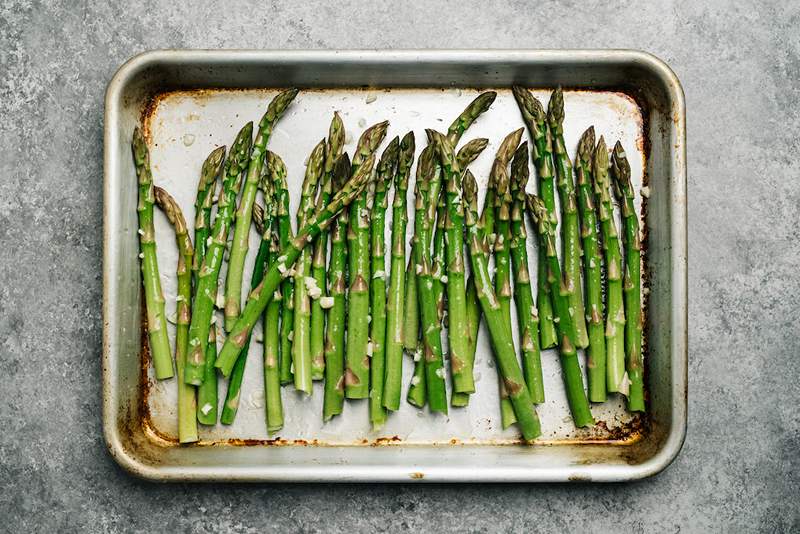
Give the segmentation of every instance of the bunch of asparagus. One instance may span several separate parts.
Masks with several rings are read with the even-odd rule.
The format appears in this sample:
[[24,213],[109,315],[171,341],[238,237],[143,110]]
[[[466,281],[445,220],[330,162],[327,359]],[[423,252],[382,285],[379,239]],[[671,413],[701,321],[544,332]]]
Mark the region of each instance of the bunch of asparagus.
[[[497,364],[503,428],[516,423],[526,441],[542,433],[534,405],[545,402],[540,350],[557,346],[571,414],[577,427],[594,424],[589,402],[605,402],[608,391],[624,393],[631,411],[644,411],[641,344],[642,326],[639,228],[628,162],[619,142],[610,156],[602,136],[597,143],[591,126],[580,139],[574,169],[563,138],[564,100],[560,88],[552,94],[547,112],[528,90],[512,88],[532,141],[521,142],[523,128],[511,132],[502,142],[494,158],[481,213],[478,209],[477,182],[468,167],[488,145],[488,139],[474,139],[455,149],[463,134],[496,100],[496,92],[481,93],[452,123],[446,133],[426,129],[427,143],[417,159],[411,253],[406,264],[407,194],[416,148],[414,132],[388,142],[379,159],[375,155],[386,136],[388,121],[364,130],[351,157],[344,152],[345,128],[335,112],[327,135],[308,156],[293,235],[286,165],[266,147],[275,125],[298,94],[296,88],[282,92],[270,102],[253,138],[253,123],[245,124],[226,155],[225,146],[212,151],[202,166],[195,205],[194,246],[179,206],[167,192],[153,185],[146,142],[137,128],[133,136],[133,153],[139,184],[140,251],[151,353],[157,379],[171,378],[173,370],[155,247],[152,206],[157,203],[174,227],[178,247],[175,360],[178,377],[178,426],[180,443],[198,441],[198,424],[231,424],[236,416],[251,337],[257,321],[263,320],[263,365],[266,427],[271,434],[283,428],[281,386],[292,383],[297,391],[311,394],[315,380],[324,380],[323,420],[327,421],[343,412],[345,399],[369,399],[370,422],[377,430],[400,405],[404,348],[415,360],[406,401],[434,412],[447,413],[446,359],[452,383],[451,406],[464,407],[476,389],[473,371],[480,319],[484,318]],[[243,270],[253,223],[261,237],[248,293],[242,308]],[[525,212],[529,212],[538,237],[537,286],[534,299],[529,266]],[[556,248],[556,189],[561,204],[562,260]],[[218,372],[229,378],[227,394],[218,419]],[[219,273],[226,250],[230,254],[224,295],[218,296]],[[529,154],[537,175],[538,195],[527,194]],[[390,257],[387,274],[385,230],[392,185]],[[577,351],[586,347],[589,389],[587,398]],[[620,205],[624,230],[621,244],[615,224],[613,195]],[[513,300],[520,340],[516,346],[511,321]],[[215,306],[224,309],[224,333],[216,324]],[[225,338],[217,355],[217,337]]]

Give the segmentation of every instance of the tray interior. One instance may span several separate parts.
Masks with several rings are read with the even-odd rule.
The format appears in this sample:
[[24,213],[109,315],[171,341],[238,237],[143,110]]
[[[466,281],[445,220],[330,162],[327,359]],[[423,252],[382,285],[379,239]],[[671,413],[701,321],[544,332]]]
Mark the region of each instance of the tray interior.
[[[486,453],[499,468],[511,468],[505,478],[514,479],[515,466],[545,470],[554,465],[629,465],[653,460],[673,432],[672,308],[671,203],[674,103],[649,70],[620,65],[589,78],[575,77],[580,68],[560,75],[544,66],[523,69],[500,65],[493,74],[477,65],[441,64],[436,77],[427,62],[412,71],[393,64],[373,74],[369,62],[338,69],[294,70],[278,62],[258,75],[245,67],[231,72],[228,64],[213,65],[203,72],[191,62],[179,70],[168,62],[153,62],[126,80],[111,124],[116,144],[106,148],[118,163],[107,174],[107,262],[106,307],[114,309],[113,397],[106,388],[105,399],[128,451],[136,450],[137,461],[191,478],[182,468],[193,465],[234,469],[255,464],[294,469],[296,475],[308,461],[320,466],[367,464],[399,466],[417,462],[421,471],[403,470],[403,476],[432,474],[436,465],[424,451],[445,451],[454,470],[461,462],[469,466]],[[150,144],[155,182],[176,197],[191,225],[196,182],[202,160],[214,147],[228,143],[246,120],[258,121],[268,101],[286,81],[304,88],[276,129],[268,147],[287,161],[293,210],[297,204],[305,159],[312,146],[325,135],[332,111],[341,112],[348,134],[345,150],[352,150],[362,129],[382,119],[391,121],[388,138],[414,130],[420,152],[426,126],[444,130],[463,107],[483,89],[498,90],[497,102],[467,132],[462,141],[487,136],[490,146],[471,167],[483,189],[493,155],[503,136],[523,124],[509,88],[511,81],[537,87],[558,83],[565,84],[565,138],[572,157],[580,134],[591,123],[610,145],[619,138],[628,154],[645,236],[644,269],[648,291],[645,361],[650,413],[642,418],[628,414],[619,395],[591,408],[600,424],[592,429],[575,429],[569,416],[556,353],[550,349],[542,354],[547,402],[537,407],[544,428],[541,443],[559,447],[501,447],[517,443],[517,428],[500,429],[496,375],[485,329],[481,328],[476,367],[478,391],[466,409],[451,409],[448,416],[431,414],[404,403],[379,433],[370,429],[365,401],[347,401],[344,415],[325,425],[321,420],[321,382],[309,398],[284,388],[285,429],[275,436],[268,436],[264,427],[261,343],[251,344],[238,417],[232,426],[201,427],[202,444],[188,448],[176,445],[175,380],[159,382],[152,378],[140,325],[135,208],[136,192],[128,146],[133,125],[143,120]],[[159,262],[169,314],[174,306],[176,250],[167,221],[158,213],[156,221]],[[404,392],[408,385],[412,362],[404,359]],[[531,230],[528,243],[532,266],[537,254]],[[244,277],[247,285],[254,254],[249,255]],[[550,90],[533,91],[546,104]],[[644,200],[638,192],[646,183],[651,197]],[[352,87],[353,82],[362,80],[371,87]],[[251,235],[251,251],[258,245],[255,234]],[[579,468],[572,477],[589,477]],[[220,397],[224,398],[225,382],[220,382]],[[373,445],[358,455],[359,445]],[[257,447],[266,444],[300,447]],[[360,478],[374,478],[367,469]],[[357,479],[359,470],[348,471]]]

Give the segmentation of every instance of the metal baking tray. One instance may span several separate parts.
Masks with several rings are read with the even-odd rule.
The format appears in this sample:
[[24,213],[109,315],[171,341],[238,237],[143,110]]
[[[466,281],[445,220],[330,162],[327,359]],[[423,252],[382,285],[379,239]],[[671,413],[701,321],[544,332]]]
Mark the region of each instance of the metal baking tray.
[[[679,81],[666,64],[647,53],[619,50],[524,51],[176,51],[153,51],[132,58],[119,69],[108,86],[105,103],[103,424],[107,446],[117,462],[133,474],[153,480],[290,481],[622,481],[646,477],[663,470],[680,451],[686,430],[687,380],[687,244],[684,97]],[[264,426],[260,344],[251,344],[239,413],[234,425],[201,428],[201,443],[181,447],[175,438],[175,380],[157,382],[150,373],[146,339],[141,330],[141,306],[135,210],[137,192],[129,145],[134,125],[143,123],[151,149],[155,182],[175,195],[190,222],[199,166],[212,147],[228,143],[246,120],[258,120],[271,96],[280,88],[298,86],[302,91],[276,129],[269,146],[286,160],[295,207],[306,155],[326,132],[332,111],[340,110],[347,129],[349,150],[364,127],[383,119],[391,120],[390,137],[414,128],[420,150],[426,126],[443,129],[480,90],[493,89],[500,93],[494,105],[464,136],[490,138],[490,146],[472,167],[483,187],[496,146],[506,133],[523,125],[509,88],[513,83],[530,87],[545,103],[556,84],[565,87],[567,145],[573,153],[581,131],[592,123],[610,144],[621,138],[630,159],[635,190],[648,186],[648,199],[636,193],[644,230],[646,303],[645,356],[648,414],[634,417],[627,413],[619,396],[592,408],[599,425],[591,429],[575,429],[569,417],[555,351],[543,352],[547,402],[538,407],[544,433],[534,446],[520,446],[516,428],[500,429],[496,380],[486,332],[482,330],[477,358],[478,390],[467,409],[451,409],[449,416],[433,415],[404,404],[380,432],[370,431],[366,401],[347,402],[344,415],[323,426],[321,419],[321,383],[310,398],[300,397],[289,387],[283,393],[287,424],[279,435],[268,437]],[[175,254],[172,235],[164,218],[156,218],[158,253],[168,306],[173,305]],[[404,378],[406,388],[412,363],[407,359]]]

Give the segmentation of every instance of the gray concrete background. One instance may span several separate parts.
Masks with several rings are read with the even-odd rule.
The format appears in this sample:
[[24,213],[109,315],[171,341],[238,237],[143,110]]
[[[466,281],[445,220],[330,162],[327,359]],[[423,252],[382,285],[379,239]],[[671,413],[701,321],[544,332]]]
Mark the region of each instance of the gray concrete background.
[[[0,387],[0,531],[274,531],[377,530],[704,532],[758,530],[780,533],[800,529],[800,444],[798,336],[800,329],[799,212],[800,2],[657,2],[447,2],[224,2],[143,1],[8,2],[0,2],[0,271]],[[687,442],[676,463],[654,479],[628,485],[332,486],[318,485],[270,486],[154,485],[129,478],[106,454],[100,427],[102,160],[103,93],[107,82],[122,62],[145,49],[168,48],[387,48],[592,47],[635,48],[653,52],[671,65],[683,83],[688,107],[690,303],[690,410]]]

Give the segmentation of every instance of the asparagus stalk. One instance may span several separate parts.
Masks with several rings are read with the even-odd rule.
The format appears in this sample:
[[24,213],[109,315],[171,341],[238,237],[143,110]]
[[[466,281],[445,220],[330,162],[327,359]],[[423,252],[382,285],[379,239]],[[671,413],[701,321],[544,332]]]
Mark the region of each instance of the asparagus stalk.
[[554,91],[548,106],[548,122],[554,145],[553,157],[562,213],[562,240],[564,269],[563,267],[564,284],[569,294],[570,310],[573,319],[574,337],[570,339],[577,348],[586,348],[589,343],[583,298],[582,282],[580,229],[572,165],[565,146],[563,134],[564,104],[562,91],[560,87]]
[[386,420],[386,411],[383,405],[383,392],[385,380],[385,349],[387,313],[385,262],[385,214],[387,207],[387,193],[397,169],[399,150],[399,138],[395,137],[387,146],[382,155],[378,166],[374,200],[371,215],[371,257],[372,261],[370,343],[371,351],[370,374],[370,419],[375,430],[381,428]]
[[[345,383],[345,397],[354,399],[367,398],[369,394],[369,358],[368,353],[369,333],[370,243],[370,215],[368,207],[375,188],[369,187],[363,191],[350,207],[349,227],[347,236],[350,283],[348,301]],[[388,122],[384,121],[373,126],[365,131],[359,140],[353,159],[353,172],[357,172],[363,159],[374,152],[385,136]]]
[[[251,278],[251,291],[261,282],[266,267],[271,246],[271,231],[266,231],[267,227],[271,229],[272,223],[271,217],[273,201],[269,174],[263,171],[259,185],[264,195],[266,208],[262,208],[256,204],[253,205],[253,218],[261,236],[261,240],[259,245]],[[229,379],[226,397],[220,418],[220,422],[227,425],[232,424],[238,410],[242,382],[252,336],[252,333],[248,338],[234,366]]]
[[166,216],[174,228],[178,252],[177,270],[176,325],[175,357],[178,380],[178,427],[179,443],[186,443],[198,441],[197,421],[195,416],[196,404],[196,392],[194,386],[188,385],[183,382],[183,373],[188,350],[188,334],[190,318],[192,275],[190,269],[193,259],[193,247],[189,237],[185,219],[177,203],[166,191],[156,186],[154,190],[154,201]]
[[529,441],[534,439],[541,434],[539,419],[534,407],[515,353],[510,331],[505,323],[497,296],[492,288],[488,270],[488,260],[485,249],[485,237],[479,229],[477,203],[477,185],[470,171],[466,171],[463,184],[465,208],[465,220],[470,250],[470,259],[475,277],[477,293],[490,334],[502,381],[511,402],[524,439]]
[[603,310],[601,268],[602,261],[599,249],[597,230],[597,215],[593,198],[592,183],[592,164],[595,141],[594,127],[590,126],[580,138],[575,165],[578,203],[581,221],[581,236],[583,241],[587,315],[589,343],[587,358],[589,401],[594,402],[604,402],[606,398],[606,350],[603,320]]
[[270,103],[259,123],[258,130],[253,144],[238,210],[236,214],[233,239],[229,259],[226,283],[225,314],[225,329],[228,333],[239,316],[240,311],[244,262],[249,246],[249,235],[252,222],[252,207],[254,202],[264,160],[266,147],[276,122],[280,119],[299,91],[293,88],[279,93]]
[[[346,279],[347,257],[346,232],[348,224],[348,210],[344,209],[333,222],[331,228],[331,256],[328,270],[330,278],[329,294],[332,301],[328,314],[325,354],[325,380],[323,410],[323,420],[328,421],[334,416],[342,413],[344,402],[344,365],[346,306]],[[340,190],[350,175],[351,167],[349,156],[345,153],[336,161],[333,178],[335,190]]]
[[405,135],[400,143],[397,168],[394,177],[395,189],[392,210],[390,281],[386,307],[385,380],[383,394],[383,407],[393,411],[399,410],[402,379],[402,362],[405,309],[404,300],[406,290],[405,263],[405,237],[408,220],[407,205],[407,198],[408,181],[415,151],[415,139],[412,131]]
[[[345,137],[344,126],[338,113],[334,113],[325,147],[325,155],[324,172],[317,199],[317,210],[329,201],[332,193],[335,164],[342,154]],[[324,379],[325,361],[325,311],[322,306],[321,297],[311,300],[311,366],[312,380],[320,380]],[[321,290],[322,296],[327,292],[327,278],[326,269],[328,242],[328,232],[324,231],[313,243],[312,274],[316,287]]]
[[358,195],[370,180],[375,157],[370,156],[347,183],[341,188],[328,204],[314,214],[306,223],[287,247],[283,248],[276,262],[270,267],[261,284],[251,291],[243,311],[226,340],[215,365],[226,377],[242,348],[247,336],[266,307],[284,276],[289,276],[290,270],[305,246],[331,224],[334,217]]
[[141,268],[144,288],[148,330],[151,354],[157,379],[166,379],[173,376],[172,360],[166,325],[165,306],[157,261],[155,235],[153,220],[153,210],[154,194],[149,152],[144,138],[137,126],[133,132],[132,149],[139,187],[138,215]]
[[[554,184],[552,162],[552,139],[547,126],[547,116],[540,102],[528,90],[515,85],[512,90],[533,141],[531,148],[532,161],[537,171],[538,181],[538,192],[547,209],[553,224],[557,223],[555,205]],[[553,305],[547,281],[546,263],[542,261],[537,261],[537,303],[539,319],[540,347],[544,349],[557,346],[557,339],[555,325],[553,321]]]
[[540,249],[544,252],[548,278],[556,316],[554,320],[560,341],[560,361],[568,402],[574,423],[578,427],[588,426],[594,423],[584,389],[582,375],[575,347],[570,338],[573,316],[569,312],[570,306],[569,291],[565,285],[556,251],[555,231],[549,217],[549,213],[543,201],[538,196],[528,195],[528,208],[536,227],[540,243]]
[[197,286],[199,271],[206,252],[208,238],[211,225],[211,215],[216,189],[216,183],[223,166],[226,147],[222,146],[211,152],[202,165],[195,204],[195,231],[194,236],[195,250],[191,267],[193,288]]
[[[498,191],[498,179],[501,174],[506,176],[506,168],[514,153],[515,148],[519,144],[523,129],[518,129],[507,135],[502,142],[496,154],[490,175],[483,208],[477,230],[486,237],[486,242],[492,251],[498,243],[499,225],[497,219],[498,206],[502,197]],[[499,380],[501,406],[502,426],[506,428],[516,422],[513,408],[503,383]],[[503,316],[507,318],[506,324],[511,333],[510,310],[510,301],[507,315]],[[502,268],[495,259],[496,274],[499,269],[502,275]],[[477,343],[478,328],[476,323],[473,332]],[[475,313],[480,317],[480,307]],[[474,273],[471,281],[474,286]],[[476,300],[472,306],[479,305]],[[489,254],[487,249],[487,259]]]
[[455,147],[464,133],[474,122],[479,116],[489,109],[489,108],[496,99],[497,93],[493,91],[487,91],[477,96],[449,126],[447,134],[447,139],[451,146]]
[[[278,360],[278,355],[280,339],[279,328],[281,301],[280,290],[276,290],[265,311],[262,325],[264,338],[263,345],[263,362],[265,401],[265,420],[269,435],[283,427],[283,415]],[[264,268],[272,265],[277,259],[279,252],[278,236],[273,231],[273,224],[277,216],[277,206],[270,182],[272,178],[265,166],[262,185],[267,201],[267,210],[256,204],[254,205],[253,218],[257,231],[268,244],[268,250],[264,264]],[[231,381],[242,357],[248,347],[244,347],[232,372]],[[259,277],[259,282],[263,277],[263,268],[262,273]],[[225,418],[223,411],[223,423]]]
[[[210,346],[209,332],[216,299],[218,276],[227,242],[227,237],[236,199],[236,190],[246,163],[246,159],[250,151],[253,123],[249,122],[238,133],[225,163],[222,190],[219,196],[217,213],[211,234],[212,240],[208,247],[198,275],[198,282],[193,305],[189,339],[189,352],[184,379],[187,384],[199,385],[203,383],[206,377],[206,357],[214,355],[206,350]],[[201,411],[204,406],[198,400],[198,406]]]
[[539,342],[539,319],[536,307],[532,296],[527,251],[527,232],[524,219],[526,196],[525,190],[529,179],[528,158],[528,144],[524,141],[514,154],[511,170],[511,193],[512,197],[511,220],[511,238],[509,245],[514,277],[514,299],[516,307],[522,355],[522,366],[525,380],[534,403],[543,403],[545,399]]
[[434,161],[433,146],[429,145],[423,152],[418,163],[423,169],[418,174],[415,189],[415,237],[413,248],[415,261],[417,289],[420,310],[427,398],[431,411],[447,413],[447,407],[441,339],[441,328],[436,307],[431,270],[431,253],[429,248],[431,228],[430,205],[435,202],[430,194],[430,183],[435,177],[436,171]]
[[[310,290],[314,290],[318,299],[320,288],[313,286],[314,279],[310,276],[313,250],[311,246],[305,246],[301,251],[300,256],[294,268],[294,321],[292,347],[292,359],[294,370],[294,384],[296,389],[310,395],[312,391],[312,384],[310,330],[311,299]],[[301,192],[300,202],[297,213],[297,227],[302,228],[313,215],[314,207],[314,196],[323,168],[325,145],[324,138],[314,148],[309,156]]]
[[486,146],[487,140],[482,139],[475,143],[468,143],[456,157],[452,147],[446,137],[432,130],[427,130],[428,134],[441,162],[446,182],[446,205],[447,209],[446,224],[447,304],[449,324],[448,329],[451,373],[453,380],[453,390],[458,393],[472,393],[476,390],[473,373],[474,354],[469,354],[469,335],[465,286],[464,231],[464,216],[461,189],[462,169],[477,157]]
[[626,316],[625,333],[626,370],[630,383],[628,396],[628,410],[633,411],[645,411],[643,379],[642,342],[643,315],[641,308],[641,248],[638,216],[634,203],[635,196],[630,177],[630,166],[621,143],[618,140],[613,149],[611,165],[615,193],[621,208],[624,228],[623,239],[625,251],[625,272],[623,284],[625,316]]
[[[281,312],[278,360],[280,381],[281,385],[293,382],[292,363],[292,332],[294,325],[294,280],[292,276],[287,276],[281,283],[280,296],[281,294]],[[268,151],[265,160],[265,164],[273,181],[273,188],[276,194],[276,205],[277,209],[276,222],[279,249],[283,249],[289,245],[293,239],[290,215],[290,197],[286,180],[287,170],[285,165],[281,158],[275,153]]]
[[[281,390],[279,362],[280,337],[279,324],[281,308],[280,290],[276,290],[266,309],[263,320],[264,340],[264,351],[265,415],[267,430],[270,435],[280,430],[284,424]],[[262,233],[271,234],[270,243],[270,249],[267,262],[270,266],[276,263],[280,252],[278,239],[269,226]],[[271,208],[273,221],[277,215],[276,204],[273,200]]]
[[606,297],[607,301],[605,335],[607,354],[607,391],[612,392],[622,392],[625,371],[625,351],[624,347],[625,333],[625,313],[623,305],[622,262],[619,239],[614,216],[614,211],[610,191],[609,163],[608,150],[602,135],[594,152],[593,170],[594,190],[598,210],[606,270]]

